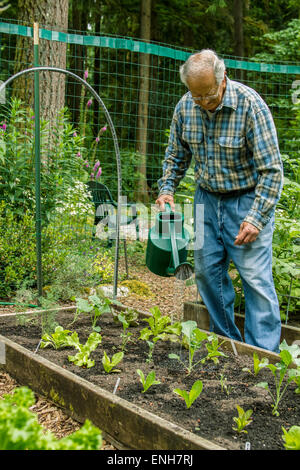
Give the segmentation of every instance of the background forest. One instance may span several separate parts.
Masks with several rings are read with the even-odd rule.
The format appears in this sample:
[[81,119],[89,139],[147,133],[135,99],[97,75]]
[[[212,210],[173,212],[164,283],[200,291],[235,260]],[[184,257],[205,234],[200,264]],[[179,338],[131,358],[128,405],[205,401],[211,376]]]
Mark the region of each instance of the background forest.
[[[129,200],[148,205],[155,200],[170,123],[175,104],[185,90],[178,77],[179,66],[190,52],[204,48],[212,48],[227,60],[229,77],[243,82],[256,89],[268,103],[276,123],[285,170],[285,187],[278,207],[274,240],[274,275],[277,291],[283,300],[282,313],[299,310],[299,218],[300,172],[299,167],[300,117],[299,93],[300,75],[300,0],[144,0],[15,0],[0,2],[2,28],[1,33],[0,79],[5,80],[11,75],[35,64],[68,69],[87,81],[102,98],[113,120],[120,146],[122,169],[122,192]],[[91,179],[98,179],[108,185],[115,199],[117,194],[116,164],[112,136],[103,111],[81,83],[65,75],[42,72],[40,77],[41,131],[41,185],[43,284],[52,285],[55,298],[67,300],[76,288],[110,280],[113,273],[112,252],[90,246],[94,219],[94,208],[85,183]],[[36,287],[35,212],[34,150],[35,136],[33,75],[16,79],[7,92],[6,101],[0,105],[0,192],[1,196],[0,215],[0,296],[7,299],[26,287]],[[66,41],[40,38],[38,56],[34,56],[32,37],[25,32],[19,35],[11,29],[8,35],[5,23],[32,27],[35,21],[42,30],[69,33]],[[191,202],[194,186],[191,167],[177,193],[177,203]],[[152,53],[144,53],[143,43],[151,43]],[[241,286],[237,276],[235,289],[240,292]],[[144,250],[141,245],[135,244],[132,250]],[[27,250],[22,249],[24,238],[27,242]],[[261,63],[269,65],[265,68],[254,66]]]

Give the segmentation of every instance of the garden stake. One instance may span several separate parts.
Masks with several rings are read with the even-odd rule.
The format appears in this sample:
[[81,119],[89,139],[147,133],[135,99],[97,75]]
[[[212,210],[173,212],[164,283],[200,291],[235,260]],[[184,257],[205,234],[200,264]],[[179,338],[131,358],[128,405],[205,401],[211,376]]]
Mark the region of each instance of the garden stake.
[[38,344],[34,352],[35,353],[37,353],[39,349],[42,339],[40,339]]
[[113,395],[114,393],[115,395],[120,382],[120,377],[118,377],[113,391]]
[[232,339],[231,342],[231,343],[233,351],[235,356],[238,356],[238,352],[237,351],[234,343]]

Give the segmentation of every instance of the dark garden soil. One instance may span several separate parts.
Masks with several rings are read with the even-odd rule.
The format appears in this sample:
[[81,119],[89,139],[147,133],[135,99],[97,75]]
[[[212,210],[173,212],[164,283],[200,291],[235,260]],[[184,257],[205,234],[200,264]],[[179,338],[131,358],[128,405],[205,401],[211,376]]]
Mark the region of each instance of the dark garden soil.
[[[272,400],[265,390],[256,386],[258,382],[267,381],[274,393],[273,377],[269,369],[263,369],[256,378],[242,369],[246,367],[252,369],[252,358],[245,356],[235,356],[232,352],[224,351],[228,357],[220,357],[218,365],[208,361],[200,365],[188,376],[178,361],[167,357],[171,352],[180,355],[184,361],[187,357],[187,350],[181,348],[179,343],[167,341],[158,341],[155,346],[152,363],[147,363],[148,346],[146,342],[138,339],[140,330],[149,324],[141,320],[138,326],[130,327],[131,341],[127,346],[123,361],[116,366],[121,371],[109,374],[104,371],[101,359],[105,350],[109,357],[120,350],[122,326],[113,321],[111,314],[104,314],[97,323],[101,328],[102,342],[91,355],[95,362],[95,366],[89,369],[79,367],[68,361],[68,356],[75,354],[74,350],[39,349],[36,353],[49,360],[112,393],[119,377],[120,381],[116,394],[120,397],[145,409],[227,449],[243,450],[248,442],[252,450],[283,450],[282,426],[287,429],[300,423],[300,395],[295,394],[295,383],[288,385],[287,391],[280,403],[278,417],[272,415]],[[0,330],[3,335],[32,351],[36,350],[41,335],[40,326],[32,321],[25,325],[16,325],[14,320],[0,319]],[[203,390],[189,410],[181,398],[172,391],[176,388],[190,390],[194,382],[200,378],[203,383]],[[233,417],[237,416],[236,405],[240,405],[244,410],[253,409],[252,422],[246,429],[247,433],[237,433],[231,428],[234,424]],[[85,342],[91,332],[90,317],[81,316],[69,329],[77,332],[81,343]],[[146,376],[151,369],[155,371],[156,377],[161,383],[150,388],[146,393],[142,393],[142,387],[136,369],[141,369]],[[56,322],[65,327],[73,320],[73,313],[64,314],[56,317]],[[226,379],[227,390],[221,387],[221,375]],[[205,355],[203,351],[197,354],[198,359]]]

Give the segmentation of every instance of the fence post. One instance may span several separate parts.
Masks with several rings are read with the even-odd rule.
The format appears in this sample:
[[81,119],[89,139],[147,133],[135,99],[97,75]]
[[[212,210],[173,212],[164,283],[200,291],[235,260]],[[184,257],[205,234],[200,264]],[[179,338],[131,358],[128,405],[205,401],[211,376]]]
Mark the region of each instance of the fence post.
[[[36,243],[37,265],[37,282],[38,296],[41,297],[43,293],[42,288],[42,258],[41,235],[41,205],[40,182],[41,178],[40,145],[40,114],[39,85],[39,71],[34,71],[34,105],[35,127],[35,190],[36,210],[35,214],[36,220]],[[34,65],[35,67],[39,65],[39,27],[38,23],[34,23],[33,29],[34,43]]]

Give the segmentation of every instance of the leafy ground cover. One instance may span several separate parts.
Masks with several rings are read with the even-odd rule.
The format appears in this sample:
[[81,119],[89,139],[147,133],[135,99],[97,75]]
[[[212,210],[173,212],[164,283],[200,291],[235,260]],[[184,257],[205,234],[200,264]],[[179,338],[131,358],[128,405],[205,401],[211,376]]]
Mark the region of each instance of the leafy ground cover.
[[[113,393],[118,379],[117,395],[144,408],[224,447],[235,450],[242,449],[250,445],[253,450],[260,449],[270,450],[283,449],[283,426],[286,430],[299,425],[300,407],[300,395],[295,393],[297,385],[293,382],[288,386],[278,408],[279,416],[272,414],[272,400],[267,390],[256,385],[261,382],[268,382],[271,390],[275,393],[271,370],[266,367],[262,368],[256,377],[253,371],[253,359],[246,356],[236,356],[231,352],[223,351],[224,355],[212,356],[218,360],[206,359],[209,349],[204,345],[195,352],[194,360],[199,363],[187,374],[181,362],[169,356],[171,354],[179,356],[182,362],[188,364],[188,350],[178,343],[170,341],[170,337],[158,339],[152,352],[152,362],[147,362],[149,355],[149,342],[139,339],[142,331],[151,326],[140,320],[138,325],[128,327],[131,335],[124,351],[124,355],[115,368],[118,372],[108,373],[105,369],[102,359],[105,353],[110,360],[122,350],[124,330],[120,322],[113,321],[111,314],[105,312],[99,320],[101,343],[89,354],[94,363],[92,367],[80,367],[67,359],[74,354],[74,349],[39,348],[38,354]],[[40,325],[33,322],[17,326],[11,321],[11,326],[7,320],[1,324],[1,333],[31,350],[35,350],[41,336]],[[89,315],[80,315],[70,329],[77,332],[80,342],[85,345],[91,333],[91,323]],[[73,313],[55,318],[66,329],[73,320]],[[240,428],[243,419],[250,422],[240,433],[235,430]],[[174,390],[185,391],[189,397],[189,402],[185,401],[184,394],[175,393]],[[242,409],[245,413],[251,409],[253,414],[240,415]],[[153,342],[154,336],[149,335],[147,340]],[[144,385],[143,386],[141,373],[136,371],[143,371]],[[144,387],[148,378],[148,388]],[[158,328],[156,334],[161,335]]]

